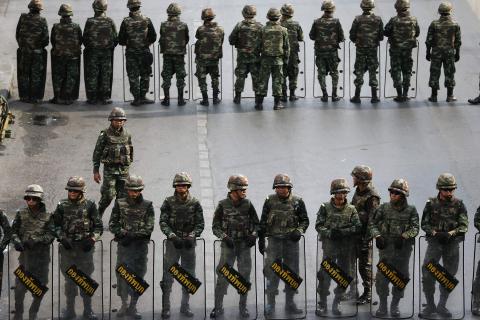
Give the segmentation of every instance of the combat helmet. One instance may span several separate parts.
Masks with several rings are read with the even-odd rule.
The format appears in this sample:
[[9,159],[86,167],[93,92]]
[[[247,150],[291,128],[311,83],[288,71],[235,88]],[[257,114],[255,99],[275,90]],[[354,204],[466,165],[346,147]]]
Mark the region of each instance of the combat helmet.
[[456,189],[457,187],[456,180],[454,176],[452,174],[448,173],[444,173],[440,175],[437,180],[436,187],[438,190],[447,189]]
[[270,8],[267,13],[267,19],[274,21],[278,20],[281,17],[281,13],[278,9],[274,8]]
[[284,4],[281,8],[281,14],[288,17],[292,17],[294,13],[294,9],[292,4]]
[[293,185],[290,178],[287,174],[277,174],[274,179],[273,186],[272,188],[274,189],[277,187],[287,187],[292,188],[293,186]]
[[244,18],[251,18],[255,17],[257,13],[256,8],[255,6],[251,5],[245,5],[242,10],[242,14]]
[[410,7],[410,0],[397,0],[394,6],[397,11],[404,11],[409,9]]
[[106,11],[108,6],[107,0],[95,0],[92,5],[93,9],[99,11]]
[[216,15],[215,14],[212,8],[206,8],[202,10],[201,17],[202,20],[210,20],[214,19]]
[[451,3],[446,1],[444,2],[443,2],[439,5],[438,12],[440,14],[450,14],[453,7]]
[[28,3],[28,8],[30,9],[39,10],[37,11],[43,10],[43,1],[41,0],[31,0],[29,4]]
[[190,175],[186,172],[182,172],[175,174],[172,185],[173,185],[174,189],[177,185],[187,185],[189,188],[192,184],[192,179]]
[[171,3],[167,8],[167,10],[166,11],[168,16],[177,16],[181,14],[181,8],[179,4],[177,3]]
[[242,190],[246,190],[248,187],[248,179],[246,176],[242,175],[233,175],[231,176],[230,176],[227,184],[227,188],[231,191]]
[[346,193],[350,192],[350,188],[346,179],[341,178],[339,179],[335,179],[331,182],[330,193],[330,194],[341,193],[346,192]]
[[73,16],[73,9],[71,5],[69,4],[62,4],[59,9],[58,14],[58,15],[63,17],[66,16]]
[[115,119],[122,120],[127,120],[125,111],[122,108],[118,107],[114,107],[111,112],[108,118],[109,121],[111,121]]
[[71,190],[75,191],[79,191],[83,193],[87,192],[86,191],[86,183],[83,177],[77,176],[73,176],[68,179],[67,184],[65,188],[65,190],[71,191]]
[[321,8],[322,11],[329,12],[333,12],[335,9],[335,5],[333,1],[331,0],[327,0],[323,1]]
[[362,10],[371,10],[375,7],[375,3],[374,0],[362,0],[360,6]]
[[365,183],[371,182],[373,173],[371,168],[365,165],[357,165],[359,166],[355,166],[351,173],[351,176],[355,177],[359,181]]
[[26,191],[25,189],[24,199],[27,197],[35,197],[43,201],[44,196],[44,192],[42,187],[41,186],[36,184],[32,184],[32,185],[27,186]]
[[142,191],[144,188],[144,184],[142,176],[130,175],[127,180],[125,185],[125,189],[129,190]]
[[141,1],[139,0],[128,0],[127,4],[127,8],[131,9],[133,8],[140,7],[141,5]]
[[396,191],[401,193],[406,197],[410,196],[409,195],[409,188],[408,183],[405,179],[399,178],[401,179],[397,179],[393,180],[393,181],[388,189],[388,191]]

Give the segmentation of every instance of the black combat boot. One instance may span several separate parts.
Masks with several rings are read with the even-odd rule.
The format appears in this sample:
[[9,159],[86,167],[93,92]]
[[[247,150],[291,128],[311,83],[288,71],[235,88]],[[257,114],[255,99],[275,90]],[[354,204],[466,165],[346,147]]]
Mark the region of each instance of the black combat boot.
[[331,98],[333,102],[336,102],[340,100],[341,99],[337,94],[337,87],[333,87],[332,90],[332,98]]
[[394,99],[394,101],[399,102],[403,102],[405,101],[403,97],[402,87],[401,86],[397,86],[399,87],[396,87],[397,95]]
[[13,320],[23,320],[24,304],[23,305],[24,298],[24,294],[21,299],[16,297],[15,302],[15,309],[14,313]]
[[448,293],[441,292],[439,302],[436,308],[436,311],[438,315],[444,318],[450,318],[452,317],[452,313],[446,308],[446,303],[448,299]]
[[391,301],[390,308],[390,313],[391,317],[396,318],[400,317],[399,305],[400,297],[394,296],[393,296]]
[[274,99],[274,104],[273,109],[276,110],[284,109],[286,107],[282,104],[281,99],[279,96],[275,96]]
[[356,87],[355,89],[355,93],[353,97],[350,100],[350,102],[355,103],[361,103],[360,94],[361,91],[361,87]]
[[134,97],[134,99],[130,104],[133,106],[138,106],[142,105],[141,99],[138,97]]
[[323,316],[327,314],[327,309],[328,311],[327,304],[327,296],[321,295],[323,296],[320,296],[315,313],[318,316]]
[[68,298],[67,296],[67,305],[65,310],[64,308],[61,319],[64,320],[69,320],[74,319],[76,318],[75,307],[75,302],[74,298]]
[[240,104],[241,102],[241,92],[237,91],[236,90],[235,95],[233,101],[236,104]]
[[427,318],[429,317],[436,312],[436,307],[434,303],[434,298],[433,294],[426,294],[426,305],[422,311],[419,315],[420,318]]
[[472,297],[472,309],[471,311],[473,315],[480,316],[480,296],[477,294],[473,294]]
[[181,304],[180,313],[186,317],[190,318],[194,316],[194,314],[191,310],[189,306],[189,293],[187,292],[182,292],[182,297]]
[[326,88],[322,88],[321,91],[322,89],[322,94],[321,101],[323,102],[327,102],[328,100],[328,93]]
[[427,99],[431,102],[437,102],[437,89],[432,88],[431,91],[431,96]]
[[84,297],[83,300],[84,304],[83,319],[88,320],[96,320],[98,319],[96,315],[94,313],[92,307],[92,298],[90,297]]
[[384,317],[387,315],[388,311],[388,307],[387,296],[385,295],[381,295],[380,297],[379,295],[380,303],[379,307],[376,312],[376,314],[375,312],[376,317]]
[[202,100],[200,102],[201,105],[205,106],[209,106],[208,94],[207,91],[202,91]]
[[178,88],[178,97],[177,104],[178,106],[182,106],[186,105],[186,102],[184,98],[184,94],[183,89],[185,88]]
[[408,97],[409,91],[409,86],[403,86],[403,91],[402,96],[403,94],[404,101],[408,101],[409,99],[409,95]]
[[122,298],[121,306],[119,310],[117,312],[116,318],[121,318],[125,316],[127,311],[128,307],[127,299]]
[[243,318],[249,318],[250,316],[247,306],[247,295],[245,294],[240,296],[239,307],[239,313],[242,319]]
[[357,304],[358,304],[362,305],[367,304],[371,302],[371,294],[370,287],[364,285],[364,291],[360,297],[359,296],[357,300]]
[[455,88],[452,87],[447,87],[447,95],[446,102],[453,102],[457,100],[453,93],[453,89]]
[[477,97],[472,99],[468,99],[468,102],[473,105],[475,105],[480,104],[480,95],[478,96]]
[[378,88],[376,87],[371,87],[371,93],[372,97],[371,99],[371,103],[376,103],[380,102],[380,100],[378,96]]
[[299,309],[294,301],[294,292],[289,290],[286,292],[286,296],[285,303],[286,303],[285,307],[285,311],[290,314],[302,314],[303,312],[303,310]]
[[275,311],[275,295],[271,293],[268,293],[267,296],[267,302],[265,306],[265,316],[267,316],[272,315]]
[[214,90],[213,93],[213,103],[214,105],[218,105],[221,101],[219,98],[219,90]]
[[215,294],[215,304],[214,308],[211,312],[210,314],[210,318],[214,319],[224,314],[223,301],[223,293],[221,293],[217,291]]
[[255,109],[258,110],[263,110],[263,103],[264,97],[262,96],[256,95],[255,100]]
[[155,102],[156,101],[146,98],[146,96],[144,95],[140,98],[141,104],[154,104]]
[[135,295],[131,297],[130,305],[128,307],[126,313],[126,315],[134,319],[138,320],[142,319],[142,317],[140,313],[138,312],[136,307],[137,305],[138,300],[138,296],[135,296]]
[[282,89],[282,94],[280,98],[281,101],[283,102],[287,102],[287,88],[285,87],[283,88]]
[[295,89],[290,89],[290,92],[289,101],[294,101],[298,100],[298,98],[295,94]]
[[164,91],[164,98],[161,103],[161,105],[166,106],[170,106],[170,93],[169,88],[165,88],[163,89]]
[[341,297],[336,295],[334,298],[332,305],[332,314],[336,316],[340,316],[342,313],[339,309],[339,305],[341,301]]
[[[166,319],[170,318],[171,315],[170,310],[170,291],[168,291],[164,290],[162,296],[162,310],[161,315],[162,319]],[[161,285],[163,282],[162,280]]]

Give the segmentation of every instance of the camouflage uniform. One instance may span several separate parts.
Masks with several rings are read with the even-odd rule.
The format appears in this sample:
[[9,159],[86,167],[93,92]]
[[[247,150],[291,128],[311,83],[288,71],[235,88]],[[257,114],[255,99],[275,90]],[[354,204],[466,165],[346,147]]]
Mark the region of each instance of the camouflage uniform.
[[[12,237],[12,231],[8,218],[3,210],[0,209],[0,228],[2,232],[2,238],[0,242],[0,251],[3,252],[10,241]],[[3,255],[1,254],[0,253],[0,258],[3,259]],[[0,262],[0,266],[4,265]]]
[[111,18],[106,16],[106,10],[107,8],[105,0],[95,0],[93,7],[95,11],[95,16],[87,19],[84,29],[83,40],[85,48],[84,53],[84,73],[87,102],[94,104],[99,100],[103,104],[107,104],[111,103],[111,95],[113,75],[113,58],[114,50],[118,43],[117,33],[115,23]]
[[196,56],[195,60],[196,66],[196,71],[195,76],[197,77],[200,90],[202,94],[202,105],[208,106],[207,82],[206,81],[207,74],[210,74],[213,94],[213,103],[217,105],[220,101],[218,97],[220,90],[220,80],[219,61],[223,56],[223,50],[224,32],[223,28],[217,25],[217,23],[212,21],[215,15],[210,7],[202,11],[202,20],[204,20],[204,24],[197,29],[195,37],[197,40],[195,44],[195,52]]
[[156,41],[157,35],[151,20],[147,17],[141,14],[140,9],[140,1],[136,0],[129,0],[128,5],[130,11],[129,16],[123,19],[118,36],[119,44],[126,47],[125,57],[126,59],[126,69],[130,85],[130,91],[134,98],[132,105],[137,106],[146,103],[154,103],[145,97],[149,89],[149,83],[152,73],[153,55],[148,47]]
[[[473,280],[472,293],[472,314],[476,315],[480,315],[480,260],[477,264],[475,275],[475,279]],[[480,231],[480,206],[476,211],[474,218],[474,225],[477,230]],[[478,242],[477,241],[476,246],[478,246]]]
[[35,103],[41,101],[44,97],[47,63],[47,52],[45,48],[49,43],[49,38],[48,27],[46,19],[39,14],[43,7],[43,3],[38,0],[32,0],[29,5],[30,12],[21,14],[16,30],[16,39],[19,47],[17,51],[17,76],[19,97],[21,101]]

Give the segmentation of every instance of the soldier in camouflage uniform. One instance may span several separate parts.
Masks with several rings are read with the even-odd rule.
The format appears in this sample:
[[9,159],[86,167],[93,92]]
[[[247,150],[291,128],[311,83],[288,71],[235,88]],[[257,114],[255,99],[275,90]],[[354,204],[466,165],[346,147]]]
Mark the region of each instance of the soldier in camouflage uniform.
[[[293,185],[289,176],[285,174],[279,174],[274,178],[273,187],[275,194],[269,195],[265,200],[260,221],[259,240],[259,250],[262,255],[266,253],[265,262],[264,274],[267,279],[266,284],[266,293],[267,299],[265,307],[265,315],[270,315],[274,313],[275,309],[275,297],[278,293],[279,277],[273,273],[270,267],[276,258],[280,258],[294,272],[298,274],[299,270],[299,241],[309,225],[309,220],[305,204],[302,198],[293,194],[291,190]],[[285,290],[286,297],[285,302],[285,312],[292,314],[300,314],[304,311],[296,307],[294,300],[295,290],[286,285]],[[265,249],[265,237],[268,237],[268,245]]]
[[[475,316],[480,316],[480,260],[477,264],[475,275],[475,278],[473,282],[472,291],[472,311],[471,309],[472,314],[477,315]],[[480,206],[476,211],[474,218],[474,225],[477,230],[480,231]],[[476,246],[479,246],[478,242],[479,240],[477,238],[477,242]]]
[[[143,179],[139,176],[131,175],[126,183],[127,198],[116,199],[109,221],[109,230],[113,233],[118,244],[117,251],[117,268],[121,265],[127,266],[135,275],[141,278],[145,276],[147,270],[148,254],[148,247],[150,240],[151,234],[154,228],[155,216],[152,202],[144,199],[142,193],[144,186]],[[117,274],[117,295],[120,296],[122,304],[117,313],[117,317],[129,316],[135,319],[142,319],[136,308],[139,297],[128,285],[121,276]],[[128,304],[128,296],[130,295],[130,304]]]
[[82,42],[82,30],[78,24],[72,22],[73,10],[71,4],[62,4],[57,15],[61,16],[60,22],[53,25],[50,38],[52,45],[51,53],[52,67],[52,79],[54,96],[49,103],[71,105],[73,101],[77,100],[79,95],[80,73],[81,48]]
[[187,47],[189,40],[189,30],[187,24],[181,21],[179,17],[181,13],[181,9],[178,3],[171,3],[168,7],[166,11],[168,15],[168,20],[162,23],[160,29],[160,36],[159,40],[160,46],[160,51],[163,55],[163,70],[161,75],[163,80],[162,87],[164,91],[164,98],[161,104],[165,106],[170,106],[170,92],[171,80],[174,74],[176,74],[178,94],[178,105],[182,106],[186,104],[183,94],[184,88],[186,86],[185,79],[187,75],[185,67],[185,56],[187,52]]
[[338,18],[333,18],[333,14],[335,10],[335,5],[333,1],[329,0],[324,0],[321,8],[324,14],[321,18],[315,20],[309,34],[310,39],[315,41],[315,59],[318,72],[318,79],[322,92],[322,96],[321,100],[324,102],[328,102],[328,97],[326,81],[326,76],[330,74],[332,81],[332,101],[336,102],[340,100],[337,94],[337,89],[339,77],[338,66],[340,59],[338,56],[338,50],[340,47],[340,43],[345,41],[344,34],[341,24]]
[[[409,263],[416,237],[419,231],[419,217],[415,206],[408,204],[407,199],[409,195],[409,187],[407,181],[403,179],[395,179],[388,189],[390,196],[390,202],[383,203],[375,212],[369,223],[369,231],[370,237],[375,239],[376,245],[379,251],[379,259],[393,265],[404,277],[409,278]],[[376,278],[376,288],[380,301],[380,305],[376,312],[376,316],[381,318],[387,316],[388,312],[387,300],[389,293],[389,280],[379,271],[377,271]],[[400,299],[404,297],[404,291],[394,286],[392,289],[392,298],[390,308],[390,316],[397,319],[400,315],[399,304]]]
[[[354,254],[355,248],[354,244],[350,239],[360,231],[361,225],[355,206],[348,204],[347,195],[350,191],[350,187],[345,179],[336,179],[331,182],[330,192],[333,196],[329,201],[322,204],[317,214],[317,218],[315,227],[322,243],[323,255],[323,259],[329,259],[340,267],[345,272],[349,272],[353,269],[350,264],[352,260],[350,257]],[[319,316],[327,314],[327,297],[330,293],[329,289],[330,287],[331,277],[324,271],[320,271],[318,274],[319,281],[317,291],[319,298],[318,307],[315,313]],[[336,316],[341,316],[341,312],[339,306],[342,296],[346,289],[338,285],[334,290],[334,299],[332,305],[332,313]],[[354,279],[354,275],[351,272],[349,275]]]
[[210,74],[213,94],[213,104],[215,105],[220,103],[219,95],[220,91],[219,87],[220,81],[219,61],[223,56],[223,52],[224,30],[217,23],[212,21],[216,16],[211,8],[206,8],[202,10],[201,18],[205,23],[197,29],[195,37],[197,40],[195,44],[195,52],[196,56],[195,60],[196,66],[196,75],[202,96],[201,105],[207,106],[209,105],[206,80],[207,74]]
[[350,40],[356,45],[356,56],[354,68],[355,80],[354,79],[355,89],[355,93],[350,101],[354,103],[361,103],[360,97],[361,89],[364,82],[363,78],[366,71],[368,70],[369,76],[369,84],[372,96],[371,103],[377,103],[380,101],[378,95],[378,87],[377,70],[379,69],[378,52],[378,48],[384,36],[383,23],[381,17],[376,15],[372,12],[375,6],[374,0],[362,0],[360,6],[363,11],[362,15],[356,16],[352,24],[350,31]]
[[[195,239],[200,236],[204,229],[204,225],[203,210],[199,200],[192,196],[189,191],[192,184],[192,180],[189,174],[185,172],[181,172],[176,174],[173,180],[174,195],[166,198],[161,206],[160,225],[161,230],[168,239],[165,244],[166,248],[164,256],[164,263],[163,278],[161,282],[162,296],[162,318],[166,319],[170,317],[170,297],[173,281],[172,275],[167,271],[171,266],[181,260],[181,266],[192,275],[195,275],[196,261]],[[194,315],[189,306],[189,294],[187,290],[182,287],[182,298],[180,308],[180,313],[185,316],[189,317],[193,317]]]
[[[233,175],[229,177],[227,186],[229,190],[227,198],[220,201],[215,211],[212,226],[213,233],[218,239],[222,240],[221,247],[220,259],[216,268],[217,272],[227,263],[232,267],[237,260],[237,266],[239,273],[243,276],[246,281],[250,281],[252,265],[251,256],[251,248],[255,246],[256,242],[259,223],[258,217],[255,209],[252,203],[246,197],[246,191],[248,187],[248,180],[246,176],[240,175]],[[224,294],[226,296],[228,284],[224,277],[218,273],[215,291],[215,307],[210,315],[213,319],[224,314],[223,305]],[[250,316],[247,307],[247,294],[241,294],[239,301],[239,313],[242,318],[249,318]]]
[[[46,210],[43,200],[44,196],[43,189],[38,185],[31,185],[26,188],[24,198],[26,202],[25,207],[17,211],[12,226],[10,230],[6,229],[11,236],[12,241],[15,248],[20,254],[18,258],[18,265],[21,265],[37,279],[42,285],[47,285],[49,276],[51,256],[51,246],[54,236],[51,232],[51,216]],[[13,319],[18,320],[23,319],[24,305],[24,298],[28,288],[17,279],[15,281],[15,313]],[[42,299],[33,295],[33,300],[29,310],[29,319],[37,319],[37,315]]]
[[436,281],[433,276],[424,266],[431,261],[438,263],[442,258],[442,266],[454,277],[458,270],[460,255],[459,243],[464,241],[464,237],[468,230],[468,216],[466,208],[462,200],[455,197],[454,193],[457,186],[455,178],[452,174],[447,173],[439,175],[436,186],[439,191],[437,197],[431,198],[427,201],[423,213],[421,223],[421,228],[425,231],[428,245],[425,254],[422,270],[422,285],[426,300],[426,305],[420,316],[428,317],[436,312],[440,317],[451,318],[452,314],[446,307],[446,303],[450,292],[446,289],[440,286],[440,299],[436,307],[434,302],[435,286]]
[[[0,208],[0,228],[2,232],[2,237],[0,243],[0,259],[3,259],[3,255],[1,254],[9,243],[12,237],[12,230],[7,216],[4,211]],[[3,265],[3,260],[0,260],[0,270]]]
[[43,0],[31,0],[28,6],[30,12],[21,14],[16,30],[16,39],[19,47],[17,51],[17,76],[19,97],[22,102],[33,103],[39,103],[43,99],[45,87],[47,62],[47,52],[45,48],[49,43],[49,38],[48,27],[46,19],[40,15],[40,11],[43,10]]
[[101,217],[115,196],[122,198],[126,196],[124,188],[125,181],[128,177],[129,167],[133,160],[133,147],[130,134],[124,126],[125,121],[127,120],[126,115],[123,109],[116,107],[111,111],[108,119],[111,123],[109,127],[101,131],[96,144],[93,154],[93,167],[94,181],[99,184],[102,179],[99,171],[101,162],[104,164],[103,181],[101,189],[101,196],[98,209]]
[[[368,222],[380,204],[380,197],[372,182],[372,177],[373,173],[370,167],[363,165],[358,165],[352,170],[353,184],[357,187],[350,203],[356,207],[362,226],[356,244],[356,254],[354,259],[358,260],[358,269],[362,279],[364,291],[362,295],[358,298],[357,303],[362,304],[370,303],[371,299],[372,273],[372,247],[368,233]],[[355,262],[351,265],[355,267]]]
[[289,41],[290,49],[288,63],[283,65],[283,75],[284,77],[282,87],[282,96],[281,100],[286,103],[287,99],[287,79],[288,77],[290,91],[289,100],[294,101],[298,99],[295,94],[295,90],[297,89],[297,82],[299,71],[299,67],[300,60],[299,56],[300,48],[299,42],[304,41],[303,31],[300,25],[297,21],[292,20],[294,12],[293,4],[284,4],[281,9],[282,16],[280,20],[281,25],[287,29],[289,36]]
[[104,105],[111,104],[111,96],[113,73],[113,58],[114,50],[118,43],[117,33],[115,23],[111,18],[106,16],[107,4],[107,0],[95,0],[92,6],[95,13],[94,17],[88,18],[84,27],[83,40],[85,48],[84,53],[84,74],[87,99],[87,103],[92,104],[100,102]]
[[118,36],[119,44],[126,47],[125,57],[126,59],[126,69],[130,85],[130,91],[134,98],[130,105],[136,106],[154,103],[154,101],[146,98],[149,88],[150,77],[153,71],[152,66],[154,58],[150,50],[149,46],[156,41],[157,35],[153,25],[150,19],[142,14],[140,10],[141,4],[141,0],[128,0],[127,5],[130,11],[129,16],[123,19]]
[[397,92],[397,96],[393,99],[398,102],[403,102],[408,100],[408,91],[410,87],[410,79],[412,75],[413,62],[412,55],[412,49],[418,46],[416,39],[420,33],[420,29],[416,18],[410,15],[410,0],[397,0],[394,7],[397,11],[397,16],[391,18],[389,22],[385,25],[384,34],[388,39],[390,47],[389,46],[390,62],[391,66],[390,71],[394,86]]
[[430,25],[428,30],[426,42],[427,51],[426,56],[426,61],[431,61],[429,85],[433,91],[428,101],[437,102],[437,92],[439,89],[439,81],[442,64],[444,68],[445,82],[445,86],[447,89],[447,102],[457,101],[453,94],[453,90],[455,85],[455,62],[458,62],[460,58],[461,34],[460,26],[451,18],[452,4],[448,2],[442,2],[439,6],[438,11],[441,16],[438,20],[434,20]]
[[274,98],[274,110],[284,109],[284,106],[281,102],[282,88],[284,79],[283,74],[283,65],[288,63],[290,51],[289,38],[289,34],[287,29],[281,26],[280,21],[281,14],[278,9],[270,8],[267,14],[268,23],[261,30],[258,40],[258,44],[261,57],[261,63],[259,75],[258,89],[256,93],[255,109],[259,110],[263,110],[263,100],[268,91],[268,84],[271,73],[272,75],[272,90]]
[[257,41],[261,29],[263,25],[255,20],[256,12],[257,14],[256,7],[252,5],[247,5],[243,7],[242,13],[244,20],[236,24],[229,37],[229,43],[237,49],[237,56],[235,72],[236,79],[234,87],[235,93],[233,102],[237,104],[241,103],[241,94],[244,90],[245,80],[249,72],[252,80],[252,88],[255,93],[257,89],[260,63],[260,54],[258,51]]
[[[57,206],[53,214],[54,232],[59,242],[59,260],[61,272],[65,277],[64,283],[66,303],[66,308],[63,313],[62,320],[76,319],[75,306],[75,298],[78,294],[78,287],[68,276],[66,272],[69,267],[74,264],[83,272],[90,277],[95,270],[93,258],[95,249],[95,243],[99,240],[103,230],[103,224],[94,201],[87,199],[85,195],[86,189],[85,181],[82,177],[76,176],[70,177],[65,188],[68,192],[68,198],[60,201]],[[84,305],[83,318],[90,320],[96,320],[97,316],[93,313],[92,306],[92,297],[80,290]]]

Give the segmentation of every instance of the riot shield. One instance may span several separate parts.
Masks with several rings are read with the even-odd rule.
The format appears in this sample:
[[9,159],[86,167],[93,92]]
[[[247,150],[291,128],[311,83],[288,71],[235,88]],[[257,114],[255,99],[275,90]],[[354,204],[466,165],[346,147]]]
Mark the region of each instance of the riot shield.
[[[390,66],[391,59],[389,51],[389,43],[387,40],[386,45],[384,80],[384,98],[390,99],[397,97],[396,90],[394,87],[393,82],[391,75],[391,64]],[[412,53],[413,66],[412,71],[412,76],[410,81],[410,85],[408,98],[416,98],[417,94],[418,72],[419,43],[417,39],[417,44],[415,48],[413,48]]]
[[[187,52],[184,59],[186,59],[185,63],[186,75],[185,79],[184,96],[184,100],[190,100],[191,96],[190,87],[191,75],[190,48],[187,44]],[[160,53],[160,43],[157,48],[158,50],[158,75],[159,79],[158,84],[158,94],[159,100],[162,100],[164,97],[162,85],[164,83],[162,75],[164,62],[163,59],[163,54]],[[172,90],[176,88],[176,73],[171,80],[170,99],[178,99],[178,95],[177,90]]]
[[257,307],[256,274],[256,246],[248,247],[244,241],[240,242],[235,242],[234,248],[230,248],[224,244],[221,240],[214,241],[215,285],[215,310],[223,309],[224,313],[219,316],[217,314],[216,319],[256,319],[258,314]]
[[[300,52],[299,50],[298,54],[299,60],[298,65],[299,73],[297,79],[297,92],[295,95],[299,98],[305,98],[306,96],[306,57],[305,42],[300,40],[299,45]],[[298,94],[298,92],[299,91],[302,93]],[[288,78],[287,76],[286,80],[287,82]]]
[[[465,316],[464,268],[464,246],[463,237],[452,237],[440,243],[437,238],[421,236],[419,240],[419,256],[420,290],[419,294],[420,298],[420,309],[419,317],[426,319],[461,319]],[[426,312],[430,302],[436,306],[434,313]],[[447,309],[450,314],[446,313]]]
[[[199,319],[206,319],[206,297],[205,274],[205,241],[201,238],[197,238],[193,246],[189,245],[185,246],[186,242],[179,249],[175,248],[173,241],[165,239],[163,242],[163,273],[160,285],[162,289],[162,310],[166,309],[170,310],[170,320],[190,318]],[[188,317],[188,311],[192,312],[194,316]]]
[[[190,68],[192,75],[192,82],[191,80],[192,86],[191,90],[192,92],[192,100],[196,101],[202,98],[201,92],[199,86],[198,79],[196,76],[197,69],[196,66],[197,66],[194,55],[195,55],[195,44],[192,44],[190,50]],[[219,59],[219,91],[220,89],[219,96],[220,100],[223,100],[223,71],[222,67],[223,63],[223,59]],[[211,78],[207,76],[207,86],[209,94],[209,98],[212,98],[212,93]]]
[[[376,279],[372,287],[372,300],[370,306],[370,312],[373,317],[387,319],[393,318],[398,319],[405,319],[413,317],[414,311],[414,295],[415,287],[414,283],[415,269],[415,239],[405,240],[400,244],[400,242],[395,245],[395,239],[388,238],[387,241],[387,248],[380,250],[373,246],[372,273],[372,279]],[[382,298],[387,301],[388,311],[385,315],[377,312],[380,307]],[[397,306],[399,314],[392,310],[392,306]]]
[[[340,45],[339,57],[341,61],[339,62],[338,69],[339,76],[338,85],[337,89],[338,91],[337,95],[343,99],[345,95],[345,69],[346,65],[345,64],[345,57],[346,53],[345,46],[345,42],[342,42]],[[313,98],[322,98],[322,93],[318,78],[318,69],[316,65],[316,58],[314,55],[313,62]],[[327,91],[330,95],[328,96],[331,98],[332,87],[332,83],[328,76],[326,78]]]
[[[122,46],[122,78],[123,98],[124,102],[129,102],[133,101],[133,97],[130,91],[129,79],[126,70],[126,63],[125,48],[126,47]],[[156,93],[157,86],[156,83],[156,58],[155,60],[156,52],[156,47],[153,43],[150,48],[151,50],[153,60],[151,65],[152,69],[152,73],[150,75],[150,79],[153,80],[153,84],[150,80],[149,86],[149,90],[146,95],[147,98],[156,101],[157,94]]]
[[[352,98],[352,88],[354,92],[355,86],[354,81],[355,77],[354,72],[354,66],[356,59],[356,50],[355,46],[353,42],[349,41],[348,44],[349,71],[348,75],[349,81],[349,97]],[[363,82],[360,98],[371,98],[371,91],[369,85],[369,75],[368,70],[364,73],[364,84]],[[378,54],[378,58],[379,66],[376,72],[376,76],[378,80],[378,96],[381,96],[382,81],[381,70],[381,48],[379,45],[377,49]]]
[[103,242],[100,240],[95,242],[94,247],[89,250],[80,242],[72,242],[72,248],[68,249],[59,243],[58,248],[58,264],[59,268],[58,277],[58,307],[59,317],[66,314],[71,314],[72,310],[77,315],[81,315],[90,311],[98,317],[98,319],[103,319]]
[[109,286],[110,290],[109,313],[109,319],[113,319],[125,317],[132,317],[136,310],[142,317],[142,319],[154,319],[155,295],[154,296],[155,270],[155,244],[153,240],[135,240],[128,244],[111,240],[110,243],[110,273]]
[[8,252],[9,251],[5,250],[0,253],[0,269],[1,267],[0,274],[0,319],[8,319],[9,315],[9,296],[8,271]]
[[22,319],[30,319],[35,313],[39,320],[53,319],[53,294],[54,290],[53,283],[53,245],[36,244],[33,248],[25,250],[21,252],[15,250],[11,243],[8,250],[8,270],[7,285],[8,291],[2,292],[2,301],[4,295],[8,297],[9,304],[7,309],[9,310],[9,318],[6,317],[1,319],[12,319],[15,317]]
[[[249,75],[245,80],[244,89],[242,93],[242,99],[251,99],[255,98],[255,94],[252,77],[251,78],[251,74],[249,71]],[[233,98],[235,95],[235,84],[237,79],[235,69],[236,71],[237,65],[237,58],[238,54],[237,49],[233,46],[231,46],[232,54],[232,85],[233,91],[232,89]],[[260,62],[258,62],[258,69],[260,69]]]
[[[346,295],[347,291],[357,292],[356,283],[356,268],[356,259],[351,259],[355,254],[355,247],[350,238],[333,241],[329,239],[322,240],[317,236],[316,270],[317,274],[316,291],[316,315],[321,317],[332,318],[354,317],[358,314],[358,309],[355,295]],[[333,307],[333,305],[339,303],[338,312]],[[347,301],[342,297],[348,297]]]
[[[265,319],[302,319],[306,317],[306,288],[305,243],[304,236],[298,241],[291,241],[288,236],[274,236],[266,238],[266,243],[263,263],[264,265],[264,313]],[[278,288],[281,281],[282,285]]]

